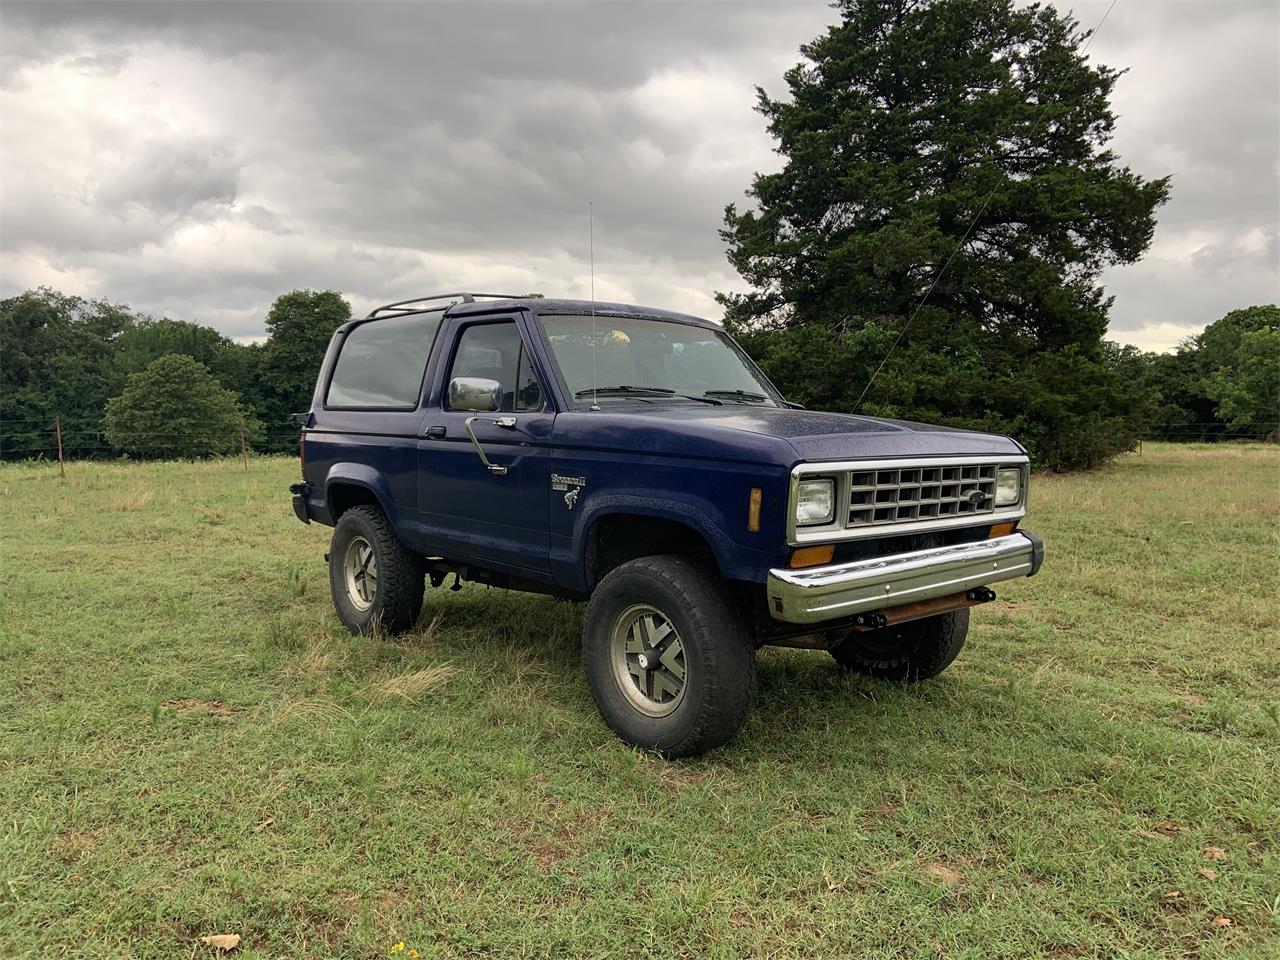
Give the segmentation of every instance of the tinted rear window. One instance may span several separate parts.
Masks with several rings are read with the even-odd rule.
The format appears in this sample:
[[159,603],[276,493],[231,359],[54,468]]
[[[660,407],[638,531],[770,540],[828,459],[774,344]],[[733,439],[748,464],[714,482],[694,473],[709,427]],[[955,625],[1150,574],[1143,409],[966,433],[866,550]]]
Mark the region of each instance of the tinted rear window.
[[427,358],[444,314],[439,311],[374,321],[357,326],[345,338],[332,375],[325,402],[329,407],[377,407],[412,408],[417,407]]

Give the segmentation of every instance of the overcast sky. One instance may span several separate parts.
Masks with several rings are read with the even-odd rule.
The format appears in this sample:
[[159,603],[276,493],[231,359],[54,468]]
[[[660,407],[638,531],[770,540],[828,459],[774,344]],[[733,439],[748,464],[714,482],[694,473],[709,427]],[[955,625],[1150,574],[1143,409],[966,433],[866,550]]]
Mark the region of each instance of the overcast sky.
[[[258,336],[273,297],[298,287],[339,289],[362,311],[375,303],[458,288],[587,296],[587,202],[595,208],[596,296],[721,317],[712,291],[742,288],[717,233],[725,203],[741,200],[753,172],[779,165],[754,104],[753,84],[781,94],[783,72],[836,14],[822,2],[422,3],[20,4],[0,3],[0,295],[43,285],[211,325],[241,340]],[[1088,52],[1101,63],[1131,69],[1116,88],[1117,152],[1144,177],[1173,174],[1172,200],[1160,212],[1155,242],[1144,263],[1108,272],[1113,339],[1164,350],[1232,308],[1279,299],[1280,5],[1273,0],[1119,0]],[[1079,0],[1069,5],[1086,26],[1099,22],[1111,0]]]

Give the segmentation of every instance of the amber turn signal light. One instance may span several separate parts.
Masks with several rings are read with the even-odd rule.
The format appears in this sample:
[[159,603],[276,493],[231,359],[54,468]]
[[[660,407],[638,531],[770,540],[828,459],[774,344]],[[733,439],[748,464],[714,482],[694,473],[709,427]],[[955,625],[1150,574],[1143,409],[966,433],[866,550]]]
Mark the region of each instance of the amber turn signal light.
[[1007,521],[991,525],[989,533],[989,539],[1011,535],[1015,530],[1017,525],[1016,521]]
[[753,487],[750,491],[749,500],[748,522],[747,526],[748,532],[759,532],[762,502],[762,489]]
[[832,559],[834,554],[834,545],[828,544],[818,546],[806,547],[795,550],[790,558],[789,567],[794,568],[801,568],[829,563]]

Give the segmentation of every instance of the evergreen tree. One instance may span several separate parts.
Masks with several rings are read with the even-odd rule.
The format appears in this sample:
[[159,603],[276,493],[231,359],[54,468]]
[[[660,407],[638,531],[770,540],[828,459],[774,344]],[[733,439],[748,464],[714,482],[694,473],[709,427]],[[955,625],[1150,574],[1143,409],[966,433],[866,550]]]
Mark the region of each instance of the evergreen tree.
[[731,262],[753,290],[745,295],[720,294],[729,326],[793,400],[832,409],[853,410],[870,376],[895,341],[902,339],[859,411],[1013,432],[1031,447],[1041,466],[1089,466],[1136,441],[1150,406],[1110,365],[1103,340],[1110,302],[1097,281],[1104,267],[1138,260],[1151,241],[1155,210],[1168,196],[1168,179],[1148,181],[1122,166],[1107,147],[1115,122],[1108,101],[1120,71],[1090,64],[1082,51],[1088,37],[1076,21],[1044,5],[1015,6],[1012,0],[839,0],[840,22],[801,50],[805,60],[785,74],[791,96],[775,100],[760,89],[758,106],[785,162],[780,172],[757,175],[748,193],[757,209],[727,208],[723,232]]

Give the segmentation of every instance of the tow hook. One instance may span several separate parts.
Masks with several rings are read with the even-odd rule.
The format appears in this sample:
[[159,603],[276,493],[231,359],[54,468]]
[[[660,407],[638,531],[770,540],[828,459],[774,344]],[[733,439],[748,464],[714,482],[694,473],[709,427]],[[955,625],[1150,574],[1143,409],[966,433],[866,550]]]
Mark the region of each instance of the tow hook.
[[975,603],[986,603],[996,600],[996,593],[988,587],[981,586],[969,590],[966,594],[966,599]]

